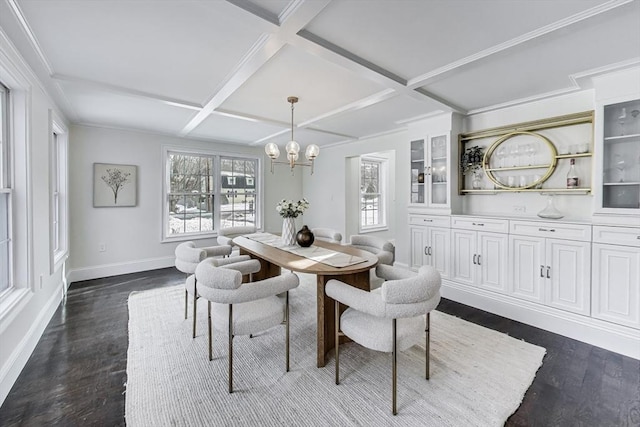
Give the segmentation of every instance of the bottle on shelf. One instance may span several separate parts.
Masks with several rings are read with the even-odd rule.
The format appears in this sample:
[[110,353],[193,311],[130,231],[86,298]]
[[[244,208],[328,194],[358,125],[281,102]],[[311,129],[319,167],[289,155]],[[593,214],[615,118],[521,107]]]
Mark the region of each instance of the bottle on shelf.
[[567,176],[567,188],[578,188],[579,186],[579,178],[576,171],[575,164],[575,159],[570,159],[570,167]]

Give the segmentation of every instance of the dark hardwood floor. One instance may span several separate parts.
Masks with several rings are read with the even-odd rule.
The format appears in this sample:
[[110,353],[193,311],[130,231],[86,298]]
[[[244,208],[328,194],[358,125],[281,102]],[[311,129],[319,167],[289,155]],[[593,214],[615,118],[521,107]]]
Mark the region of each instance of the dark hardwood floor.
[[[124,414],[127,351],[128,345],[128,318],[127,299],[130,292],[175,285],[183,282],[185,275],[169,268],[152,271],[74,283],[70,287],[66,301],[59,307],[23,371],[0,409],[0,426],[112,426],[125,425]],[[532,385],[527,392],[521,406],[507,421],[507,426],[640,426],[640,361],[444,299],[438,309],[475,323],[546,348],[547,353]]]

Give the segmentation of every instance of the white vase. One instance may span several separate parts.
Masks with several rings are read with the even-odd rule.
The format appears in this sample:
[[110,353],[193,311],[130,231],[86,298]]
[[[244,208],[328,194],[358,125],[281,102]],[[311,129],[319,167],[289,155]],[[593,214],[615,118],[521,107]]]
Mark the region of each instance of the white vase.
[[295,238],[296,234],[295,227],[295,219],[291,217],[288,217],[283,219],[282,233],[281,235],[283,242],[286,246],[290,246],[295,245]]

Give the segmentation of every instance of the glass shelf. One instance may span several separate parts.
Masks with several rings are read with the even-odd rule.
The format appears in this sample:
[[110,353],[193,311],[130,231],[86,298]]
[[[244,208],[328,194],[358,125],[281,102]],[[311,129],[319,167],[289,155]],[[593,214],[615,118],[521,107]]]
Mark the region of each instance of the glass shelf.
[[611,142],[620,141],[618,142],[629,140],[640,138],[640,134],[634,134],[630,135],[616,136],[605,137],[604,140],[607,141],[613,141]]
[[492,168],[486,168],[483,170],[490,171],[509,171],[518,170],[539,169],[546,169],[552,166],[551,164],[547,164],[543,165],[539,165],[521,166],[508,167]]
[[640,182],[609,182],[602,185],[607,186],[629,186],[640,185]]

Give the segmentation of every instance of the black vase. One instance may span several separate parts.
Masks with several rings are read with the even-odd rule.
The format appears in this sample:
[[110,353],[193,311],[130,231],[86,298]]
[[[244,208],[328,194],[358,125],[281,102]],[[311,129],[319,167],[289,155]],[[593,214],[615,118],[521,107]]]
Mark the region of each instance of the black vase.
[[296,240],[298,244],[302,247],[308,247],[312,245],[314,241],[314,235],[309,228],[305,225],[303,225],[302,229],[296,233]]

